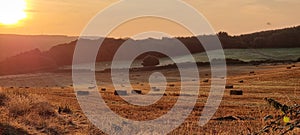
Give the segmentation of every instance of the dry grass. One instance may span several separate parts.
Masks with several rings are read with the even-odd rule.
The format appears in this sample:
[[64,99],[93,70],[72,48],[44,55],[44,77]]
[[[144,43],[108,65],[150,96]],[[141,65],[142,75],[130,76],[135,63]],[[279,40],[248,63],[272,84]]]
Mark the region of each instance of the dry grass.
[[[54,135],[65,134],[70,133],[71,129],[76,127],[72,121],[71,117],[67,115],[62,115],[58,114],[56,110],[54,105],[50,104],[50,102],[45,98],[41,95],[36,94],[27,92],[23,92],[19,90],[13,90],[3,90],[0,92],[0,96],[6,98],[3,101],[5,105],[0,108],[3,110],[8,110],[4,113],[1,113],[1,118],[8,118],[0,123],[4,124],[8,124],[13,126],[18,127],[26,131],[30,134],[49,134]],[[11,133],[18,132],[19,129],[9,128],[5,128],[5,133]],[[71,111],[69,107],[67,111]],[[4,125],[1,130],[4,130]]]
[[5,104],[6,100],[8,99],[5,93],[0,93],[0,106],[6,105]]
[[[83,114],[78,105],[74,94],[72,95],[72,99],[66,99],[66,94],[72,92],[71,89],[66,90],[66,93],[60,89],[54,89],[51,92],[45,91],[43,93],[37,92],[37,88],[31,88],[26,90],[18,88],[14,89],[8,88],[4,88],[0,93],[7,100],[4,100],[4,105],[0,107],[1,112],[0,117],[0,124],[8,125],[0,127],[0,131],[10,134],[49,134],[53,135],[70,134],[80,134],[84,135],[89,134],[103,134],[101,131],[91,124]],[[62,108],[62,113],[58,113],[58,108]],[[58,95],[56,94],[57,90],[63,94]],[[68,105],[72,103],[72,106]]]
[[[202,127],[197,124],[209,92],[210,83],[201,82],[200,94],[194,109],[183,124],[169,134],[171,135],[186,134],[218,134],[222,135],[235,134],[247,134],[259,131],[267,124],[263,119],[266,115],[279,115],[277,111],[270,107],[264,100],[265,97],[275,99],[282,103],[287,104],[300,103],[300,88],[299,84],[300,80],[300,71],[299,64],[294,68],[287,70],[286,65],[272,66],[229,67],[228,84],[234,85],[234,89],[240,89],[244,92],[242,96],[231,96],[229,90],[226,90],[223,99],[219,108],[213,117],[214,119],[222,117],[231,116],[242,118],[235,120],[210,120],[206,125]],[[76,98],[72,87],[66,87],[72,82],[68,82],[69,75],[63,74],[59,74],[57,78],[60,83],[59,79],[64,80],[64,89],[53,84],[47,84],[49,87],[38,87],[30,86],[30,88],[20,88],[16,86],[10,88],[12,85],[5,87],[0,94],[0,112],[1,110],[0,119],[2,124],[8,125],[16,128],[11,130],[22,129],[30,134],[104,134],[89,122],[80,108]],[[100,87],[105,87],[107,91],[100,91],[108,106],[118,114],[126,118],[137,120],[147,120],[156,118],[167,113],[177,100],[178,96],[177,92],[180,85],[174,78],[179,75],[172,71],[163,71],[167,75],[171,75],[173,79],[171,83],[175,85],[168,90],[166,95],[157,103],[149,107],[137,107],[129,105],[119,97],[114,95],[114,90],[106,74],[97,75],[97,80],[107,82]],[[133,73],[132,82],[134,89],[141,89],[145,94],[150,87],[146,82],[147,79],[142,79],[137,77],[144,77],[147,75],[139,75],[139,73]],[[62,109],[66,108],[70,109],[72,113],[58,113],[59,106]],[[30,82],[38,83],[43,79],[35,79],[29,78]],[[207,70],[206,72],[200,73],[201,77],[206,79]],[[255,75],[249,75],[249,71],[255,71]],[[294,131],[289,134],[298,134],[300,131]],[[27,84],[26,80],[19,84]],[[238,82],[241,80],[245,81],[242,83]],[[5,81],[7,80],[1,80],[0,83]]]

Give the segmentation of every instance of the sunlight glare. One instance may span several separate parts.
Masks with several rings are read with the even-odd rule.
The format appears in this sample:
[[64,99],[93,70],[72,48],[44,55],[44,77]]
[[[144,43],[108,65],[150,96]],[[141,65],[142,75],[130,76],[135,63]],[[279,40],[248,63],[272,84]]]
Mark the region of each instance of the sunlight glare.
[[15,24],[19,22],[21,20],[27,17],[26,12],[25,14],[26,5],[26,1],[24,0],[0,0],[0,24],[9,25]]

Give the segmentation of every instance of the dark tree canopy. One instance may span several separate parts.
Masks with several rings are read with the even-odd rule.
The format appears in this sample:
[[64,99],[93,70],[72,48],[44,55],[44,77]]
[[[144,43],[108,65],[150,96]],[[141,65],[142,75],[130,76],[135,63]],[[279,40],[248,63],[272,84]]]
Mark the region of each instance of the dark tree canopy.
[[159,65],[160,63],[158,58],[154,56],[150,55],[147,56],[143,59],[142,64],[144,67],[155,66]]

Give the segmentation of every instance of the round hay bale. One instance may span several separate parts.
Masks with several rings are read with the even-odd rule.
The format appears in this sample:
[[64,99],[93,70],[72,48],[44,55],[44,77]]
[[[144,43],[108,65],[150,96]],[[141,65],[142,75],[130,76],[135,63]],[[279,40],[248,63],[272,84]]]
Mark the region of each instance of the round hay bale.
[[77,91],[77,95],[81,95],[79,96],[85,95],[89,95],[89,91]]
[[226,85],[225,88],[228,89],[233,89],[235,87],[232,85]]
[[114,95],[127,95],[127,91],[125,90],[115,90],[114,93]]
[[152,87],[150,88],[154,91],[160,91],[160,89],[156,87]]
[[157,91],[156,92],[161,90],[159,88],[155,88],[154,90],[153,88],[153,91]]
[[175,84],[171,84],[168,86],[173,87],[175,86]]
[[230,90],[230,95],[243,95],[243,91],[241,90]]
[[132,89],[131,94],[142,94],[142,90],[133,90]]
[[88,89],[95,89],[97,87],[95,86],[92,86],[88,87]]

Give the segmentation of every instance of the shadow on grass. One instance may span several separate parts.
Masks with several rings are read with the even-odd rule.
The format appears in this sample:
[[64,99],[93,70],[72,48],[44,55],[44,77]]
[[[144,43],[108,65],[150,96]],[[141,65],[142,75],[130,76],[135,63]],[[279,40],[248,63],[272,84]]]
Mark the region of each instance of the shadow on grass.
[[23,129],[14,127],[7,124],[4,124],[0,123],[0,134],[3,135],[29,135],[29,133],[24,130]]

